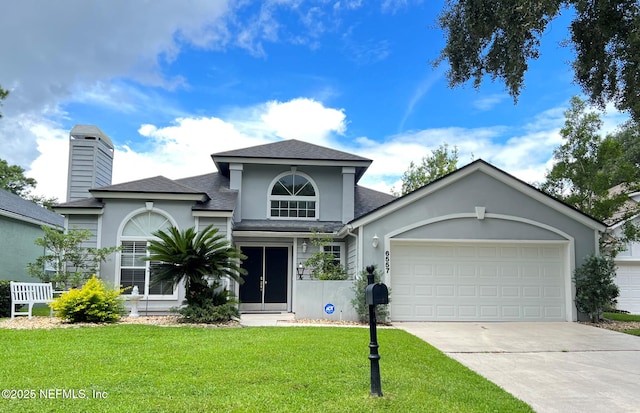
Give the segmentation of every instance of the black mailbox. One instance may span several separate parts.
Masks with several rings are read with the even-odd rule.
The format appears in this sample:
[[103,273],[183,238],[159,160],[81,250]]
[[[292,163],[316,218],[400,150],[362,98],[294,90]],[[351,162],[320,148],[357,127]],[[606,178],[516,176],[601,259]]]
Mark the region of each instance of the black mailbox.
[[389,302],[388,289],[386,285],[382,283],[376,283],[367,285],[365,292],[365,300],[367,305],[371,305],[388,304]]

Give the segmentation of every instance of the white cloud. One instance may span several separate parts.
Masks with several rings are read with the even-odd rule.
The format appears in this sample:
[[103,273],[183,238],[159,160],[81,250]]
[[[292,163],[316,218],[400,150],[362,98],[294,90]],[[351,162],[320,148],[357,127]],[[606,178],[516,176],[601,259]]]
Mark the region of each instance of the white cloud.
[[[365,186],[387,192],[393,187],[400,189],[400,177],[411,161],[418,162],[444,143],[459,150],[459,167],[480,157],[527,183],[542,182],[545,172],[553,166],[552,151],[562,142],[558,131],[564,120],[562,107],[545,111],[519,129],[500,126],[477,128],[438,128],[399,134],[387,137],[381,142],[365,137],[347,140],[347,121],[345,110],[327,107],[318,101],[304,98],[298,98],[284,102],[273,101],[243,109],[238,109],[220,117],[183,117],[166,126],[147,124],[141,125],[138,132],[145,142],[136,150],[116,142],[113,184],[159,175],[174,179],[208,173],[216,171],[209,154],[272,142],[281,139],[299,139],[364,156],[374,161],[360,183]],[[32,164],[27,174],[39,182],[37,194],[56,197],[63,201],[66,196],[66,176],[68,149],[68,132],[51,125],[32,123],[28,127],[37,138],[38,150],[41,154]],[[108,135],[108,127],[103,128]]]
[[[298,139],[333,147],[332,136],[344,133],[346,128],[344,111],[325,107],[320,103],[310,99],[300,98],[284,102],[274,101],[232,113],[227,119],[215,117],[185,117],[176,119],[172,125],[166,126],[142,124],[137,131],[143,139],[137,150],[117,142],[114,156],[113,183],[120,183],[160,175],[173,179],[215,172],[215,167],[209,155],[227,150],[258,145],[281,139]],[[66,199],[67,166],[68,162],[68,133],[53,126],[32,124],[32,128],[37,138],[38,150],[40,154],[26,173],[38,181],[37,194],[57,197],[61,202]],[[104,126],[103,130],[108,134],[108,127]]]
[[[11,92],[2,109],[4,117],[0,123],[0,145],[3,149],[3,158],[12,164],[27,166],[38,156],[37,143],[41,137],[34,134],[28,124],[32,122],[50,125],[65,119],[67,105],[82,104],[126,113],[155,110],[162,114],[178,112],[152,96],[139,93],[142,87],[160,88],[168,91],[188,87],[188,80],[180,76],[168,76],[166,70],[180,55],[184,47],[210,50],[224,50],[232,47],[245,49],[255,54],[265,55],[263,42],[294,41],[296,37],[299,43],[308,44],[324,32],[323,22],[328,14],[298,0],[271,0],[257,6],[250,2],[233,2],[229,0],[193,0],[187,5],[171,0],[156,0],[151,3],[138,1],[114,0],[108,2],[77,0],[54,2],[25,0],[12,3],[9,13],[0,13],[0,49],[5,57],[0,68],[0,80],[3,87]],[[282,27],[275,12],[297,16],[290,21],[291,27]],[[331,13],[333,5],[328,4],[324,6]]]
[[500,103],[505,99],[509,97],[505,94],[492,94],[490,95],[484,96],[480,98],[473,102],[473,106],[477,109],[481,111],[486,111],[490,110]]
[[265,113],[261,115],[261,119],[266,129],[272,132],[277,136],[286,139],[300,139],[326,143],[331,133],[345,134],[346,126],[344,109],[325,108],[321,102],[304,98],[298,98],[287,102],[270,101],[265,106]]

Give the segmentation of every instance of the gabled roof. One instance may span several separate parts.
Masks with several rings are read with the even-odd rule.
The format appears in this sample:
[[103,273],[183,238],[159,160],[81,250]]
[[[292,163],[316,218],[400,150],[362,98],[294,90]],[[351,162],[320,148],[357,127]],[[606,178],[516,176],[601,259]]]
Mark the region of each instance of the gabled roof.
[[481,171],[546,205],[567,215],[574,219],[595,230],[602,231],[606,230],[606,225],[585,213],[515,177],[481,159],[475,161],[428,184],[367,213],[359,218],[355,218],[350,224],[354,227],[364,225],[401,208],[406,205],[437,191],[477,171]]
[[229,189],[229,179],[218,173],[212,173],[175,180],[175,182],[207,193],[209,198],[207,201],[194,205],[192,209],[199,211],[233,211],[237,203],[238,191]]
[[193,188],[162,176],[158,176],[149,178],[96,188],[89,190],[93,197],[60,204],[55,206],[56,210],[60,210],[68,208],[103,208],[102,199],[136,199],[150,197],[158,199],[187,200],[205,202],[209,199],[208,194],[203,190]]
[[356,183],[373,161],[363,157],[302,141],[292,139],[252,147],[216,153],[211,155],[216,166],[223,175],[228,176],[230,163],[288,164],[301,165],[319,165],[348,166],[356,168]]
[[62,227],[64,224],[64,217],[38,205],[33,202],[26,200],[10,192],[0,189],[0,215],[5,216],[22,221],[29,222],[38,225],[45,225]]
[[141,194],[152,194],[155,198],[168,199],[176,199],[202,201],[203,202],[207,200],[208,196],[205,191],[195,189],[172,180],[163,176],[158,176],[119,184],[92,189],[89,191],[95,198],[137,198]]
[[357,185],[355,189],[354,208],[354,217],[358,218],[397,199],[395,196],[368,188]]

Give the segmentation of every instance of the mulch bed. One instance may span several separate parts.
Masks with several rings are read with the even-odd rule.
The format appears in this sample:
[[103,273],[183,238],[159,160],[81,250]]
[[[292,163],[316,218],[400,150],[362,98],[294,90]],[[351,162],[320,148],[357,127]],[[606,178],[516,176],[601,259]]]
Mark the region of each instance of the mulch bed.
[[[178,316],[170,316],[143,316],[135,318],[129,317],[124,317],[116,323],[71,323],[63,321],[59,318],[55,317],[46,317],[40,316],[29,319],[23,316],[12,319],[0,319],[0,328],[11,329],[41,329],[64,328],[96,327],[100,326],[118,324],[139,324],[143,325],[168,326],[220,328],[241,327],[240,322],[236,321],[224,324],[200,324],[178,323]],[[632,329],[640,329],[640,322],[631,322],[603,320],[599,323],[581,322],[581,324],[617,331],[622,331]],[[294,319],[295,320],[287,320],[286,323],[297,324],[313,324],[317,325],[324,324],[348,326],[367,326],[369,325],[350,321]]]
[[200,324],[178,323],[178,316],[153,316],[129,317],[122,317],[117,323],[71,323],[63,321],[57,317],[44,317],[40,316],[29,319],[24,316],[12,319],[4,319],[0,320],[0,328],[13,329],[42,329],[65,328],[97,327],[101,326],[119,324],[133,324],[163,326],[165,327],[170,326],[191,327],[195,326],[212,328],[231,327],[241,327],[239,322],[233,322],[221,324]]

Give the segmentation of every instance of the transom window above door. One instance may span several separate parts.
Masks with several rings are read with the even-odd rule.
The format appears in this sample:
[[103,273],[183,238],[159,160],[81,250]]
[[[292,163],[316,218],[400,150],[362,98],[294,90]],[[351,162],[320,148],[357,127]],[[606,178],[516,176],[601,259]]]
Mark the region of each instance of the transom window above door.
[[318,216],[318,193],[316,185],[310,177],[300,172],[295,171],[285,173],[280,175],[272,182],[271,187],[269,201],[269,215],[272,218],[285,219],[294,219],[315,220]]

